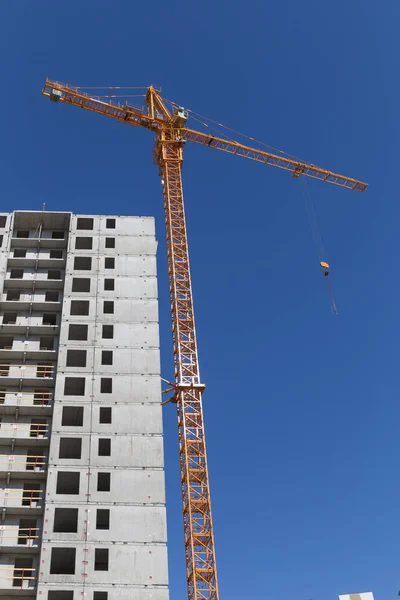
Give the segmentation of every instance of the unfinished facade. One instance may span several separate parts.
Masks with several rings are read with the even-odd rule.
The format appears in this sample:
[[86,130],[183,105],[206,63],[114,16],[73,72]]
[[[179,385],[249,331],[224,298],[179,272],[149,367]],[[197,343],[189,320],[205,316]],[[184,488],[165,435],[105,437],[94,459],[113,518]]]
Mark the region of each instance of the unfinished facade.
[[158,311],[154,224],[153,218],[81,215],[53,212],[17,211],[0,217],[0,596],[36,598],[46,600],[168,600],[165,499],[159,353]]

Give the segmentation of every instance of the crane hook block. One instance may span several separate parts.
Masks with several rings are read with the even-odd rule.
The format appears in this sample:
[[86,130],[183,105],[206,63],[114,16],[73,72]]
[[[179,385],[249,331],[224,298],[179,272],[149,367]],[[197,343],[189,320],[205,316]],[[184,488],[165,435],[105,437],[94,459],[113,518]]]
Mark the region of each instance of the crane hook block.
[[324,275],[327,276],[329,275],[329,264],[325,262],[321,261],[320,264],[320,265],[324,270]]

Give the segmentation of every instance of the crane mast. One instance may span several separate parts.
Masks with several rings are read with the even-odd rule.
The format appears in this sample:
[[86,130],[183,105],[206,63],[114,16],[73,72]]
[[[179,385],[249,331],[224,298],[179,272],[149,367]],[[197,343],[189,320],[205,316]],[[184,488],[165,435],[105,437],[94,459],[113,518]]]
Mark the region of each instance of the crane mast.
[[175,381],[173,401],[177,406],[180,467],[188,600],[219,600],[219,596],[214,541],[202,400],[205,387],[200,378],[185,215],[181,170],[185,143],[189,141],[288,171],[295,177],[305,176],[360,192],[364,191],[368,185],[363,182],[322,169],[313,165],[244,145],[234,141],[186,128],[187,114],[183,109],[175,109],[171,113],[157,90],[151,85],[146,92],[146,109],[102,101],[83,92],[79,88],[46,79],[42,94],[54,101],[69,104],[113,118],[128,125],[144,127],[154,132],[156,136],[154,158],[162,178],[167,248]]
[[181,172],[183,156],[183,145],[176,142],[176,133],[163,130],[156,143],[155,154],[163,184],[165,218],[172,325],[174,363],[176,387],[175,400],[177,404],[181,486],[188,595],[189,600],[219,600],[218,588],[206,448],[202,402],[204,387],[200,379],[187,238]]

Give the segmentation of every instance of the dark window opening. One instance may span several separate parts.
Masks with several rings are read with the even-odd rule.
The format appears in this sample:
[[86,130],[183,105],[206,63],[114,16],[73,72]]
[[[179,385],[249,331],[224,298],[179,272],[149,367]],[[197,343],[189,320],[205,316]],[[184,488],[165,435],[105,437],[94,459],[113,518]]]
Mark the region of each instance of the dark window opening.
[[17,290],[9,290],[7,293],[6,300],[9,301],[19,301],[20,299],[21,291]]
[[115,287],[115,280],[113,279],[105,279],[104,282],[104,290],[107,291],[114,291]]
[[33,405],[37,406],[39,405],[43,406],[47,406],[50,402],[51,398],[51,394],[52,393],[47,390],[43,389],[44,390],[36,389],[34,391],[34,398]]
[[3,324],[15,324],[17,319],[17,313],[15,312],[5,312],[3,316]]
[[62,259],[63,257],[63,251],[61,250],[50,250],[49,257],[51,259]]
[[103,304],[103,313],[106,314],[114,314],[114,301],[104,301]]
[[101,364],[104,365],[112,365],[113,363],[113,351],[104,350],[106,351],[102,351],[102,355]]
[[51,550],[50,574],[75,574],[76,550],[75,548],[70,548],[60,547],[62,548],[53,547]]
[[0,349],[7,350],[12,349],[14,338],[12,337],[1,337],[0,340]]
[[42,470],[44,467],[43,463],[45,459],[44,458],[43,456],[37,456],[37,452],[33,451],[31,451],[35,453],[28,453],[26,457],[26,465],[25,470],[29,471],[33,471]]
[[108,492],[110,491],[110,486],[111,474],[108,472],[99,472],[97,476],[97,491]]
[[102,393],[112,393],[112,378],[101,378],[101,382],[100,391]]
[[108,592],[94,592],[93,595],[93,600],[108,600]]
[[57,477],[56,494],[77,495],[79,494],[80,484],[80,472],[65,472],[59,471]]
[[47,279],[50,280],[60,280],[61,278],[61,271],[59,270],[48,270]]
[[81,396],[85,395],[85,377],[66,377],[64,384],[64,395],[66,396],[70,395]]
[[61,425],[64,426],[79,427],[83,426],[83,421],[84,407],[77,406],[64,406],[62,412],[62,421]]
[[72,292],[90,292],[91,282],[90,278],[73,278],[72,285]]
[[45,362],[38,362],[37,365],[36,373],[36,377],[41,378],[48,378],[53,376],[54,374],[54,366]]
[[18,539],[18,545],[27,545],[29,541],[35,545],[37,545],[38,539],[38,534],[37,523],[36,519],[26,518],[28,519],[23,518],[19,520]]
[[111,456],[111,439],[109,438],[103,438],[98,440],[98,456]]
[[116,226],[116,222],[115,218],[107,218],[106,221],[106,228],[111,229],[115,229]]
[[59,294],[57,291],[46,291],[45,294],[45,302],[58,302],[58,298]]
[[102,549],[96,548],[95,551],[95,559],[94,570],[99,571],[108,571],[108,556],[109,552],[108,549]]
[[74,600],[74,592],[72,591],[55,591],[53,590],[48,592],[48,600]]
[[54,524],[53,531],[63,533],[77,533],[78,519],[78,508],[55,508],[54,519]]
[[103,325],[102,328],[102,338],[105,339],[113,339],[114,330],[114,326],[112,325]]
[[105,240],[105,247],[108,248],[115,248],[115,238],[113,238],[107,237]]
[[106,257],[105,260],[105,269],[114,269],[115,267],[115,258],[113,257]]
[[57,323],[57,315],[52,313],[44,313],[43,316],[42,324],[44,325],[55,326]]
[[35,569],[33,569],[33,558],[15,558],[13,576],[12,587],[18,587],[22,589],[24,582],[26,582],[28,577],[31,578],[35,578]]
[[16,258],[25,258],[26,256],[27,250],[25,249],[14,249],[13,253],[13,257]]
[[74,316],[85,316],[89,315],[89,301],[87,300],[71,300],[71,305],[70,314]]
[[110,407],[100,407],[99,416],[99,423],[102,424],[111,424],[112,420],[112,408]]
[[110,510],[108,509],[97,509],[96,516],[96,529],[105,530],[111,529],[110,528]]
[[70,324],[69,327],[68,338],[69,340],[86,341],[88,338],[88,325],[84,325]]
[[81,459],[82,445],[82,438],[60,438],[59,453],[59,459]]
[[3,361],[2,360],[2,364],[0,366],[0,376],[5,377],[6,377],[9,375],[10,363]]
[[33,418],[31,419],[30,430],[30,437],[33,438],[43,437],[47,434],[47,430],[48,428],[46,420],[42,418]]
[[55,338],[49,337],[41,337],[40,340],[39,345],[39,349],[42,350],[53,351],[54,349],[55,342]]
[[1,228],[5,228],[7,219],[7,217],[3,215],[1,216],[0,217],[0,226]]
[[5,389],[1,389],[0,392],[0,404],[4,404],[5,403],[6,391]]
[[29,483],[25,483],[23,487],[22,502],[22,506],[29,506],[33,507],[37,505],[40,501],[41,497],[41,491],[40,484],[31,482]]
[[86,350],[67,350],[66,366],[71,367],[86,367],[86,354],[87,354]]
[[18,238],[29,238],[29,230],[18,230],[16,236]]
[[91,270],[92,266],[92,258],[90,257],[75,257],[74,260],[74,270]]
[[24,270],[22,269],[11,269],[10,272],[10,279],[21,279],[23,278]]
[[91,237],[76,237],[75,242],[75,249],[92,249],[93,243],[93,238]]
[[65,232],[63,231],[53,231],[52,234],[52,239],[64,239],[65,235]]
[[94,222],[93,218],[82,218],[82,217],[77,219],[77,229],[93,230],[93,222]]

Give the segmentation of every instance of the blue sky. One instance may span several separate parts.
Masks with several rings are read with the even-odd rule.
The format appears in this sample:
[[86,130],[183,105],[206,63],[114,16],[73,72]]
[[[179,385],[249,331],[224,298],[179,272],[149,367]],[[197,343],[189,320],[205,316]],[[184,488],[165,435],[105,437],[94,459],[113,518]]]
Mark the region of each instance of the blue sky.
[[[320,166],[369,182],[370,189],[362,195],[312,181],[309,185],[330,263],[339,316],[333,317],[306,216],[301,183],[281,171],[202,147],[185,148],[184,183],[202,377],[207,386],[205,408],[221,599],[332,600],[340,593],[372,590],[378,600],[394,598],[400,585],[399,387],[398,382],[399,327],[398,226],[400,215],[397,185],[400,3],[393,1],[263,1],[141,2],[92,0],[65,2],[20,0],[0,3],[0,80],[2,85],[0,121],[1,211],[42,208],[91,213],[155,215],[157,226],[163,376],[173,376],[161,187],[152,158],[153,135],[71,107],[51,104],[40,95],[45,76],[77,85],[161,85],[167,98]],[[170,563],[171,600],[186,596],[175,409],[165,408],[165,437]]]

